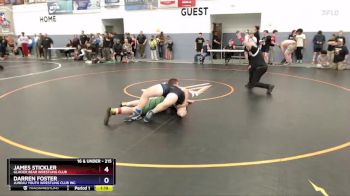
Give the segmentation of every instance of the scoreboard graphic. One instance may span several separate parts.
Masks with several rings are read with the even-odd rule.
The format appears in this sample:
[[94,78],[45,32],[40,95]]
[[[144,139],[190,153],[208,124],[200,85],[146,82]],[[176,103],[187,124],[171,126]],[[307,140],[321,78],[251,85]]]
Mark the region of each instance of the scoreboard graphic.
[[76,159],[7,159],[7,183],[11,191],[112,191],[115,184],[116,164],[116,160],[112,158],[80,158]]

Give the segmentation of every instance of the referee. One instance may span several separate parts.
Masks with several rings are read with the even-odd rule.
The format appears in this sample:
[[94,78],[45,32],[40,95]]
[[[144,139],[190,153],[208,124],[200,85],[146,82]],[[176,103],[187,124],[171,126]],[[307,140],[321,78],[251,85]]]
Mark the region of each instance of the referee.
[[260,50],[256,45],[255,43],[249,42],[245,42],[243,43],[249,54],[248,58],[249,62],[249,68],[248,66],[249,74],[249,80],[248,84],[244,85],[249,89],[251,89],[255,87],[264,88],[267,90],[267,94],[271,94],[273,89],[274,89],[274,85],[262,83],[260,81],[261,77],[266,73],[268,67]]

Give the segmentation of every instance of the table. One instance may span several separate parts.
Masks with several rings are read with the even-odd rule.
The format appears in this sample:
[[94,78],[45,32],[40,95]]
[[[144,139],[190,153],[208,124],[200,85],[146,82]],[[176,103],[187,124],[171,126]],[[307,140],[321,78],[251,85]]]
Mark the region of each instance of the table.
[[213,52],[225,53],[229,52],[230,53],[240,53],[243,55],[237,56],[233,56],[236,57],[241,57],[243,56],[244,58],[244,49],[235,49],[231,50],[227,49],[211,49],[207,51],[210,52],[211,62],[212,64],[213,62]]

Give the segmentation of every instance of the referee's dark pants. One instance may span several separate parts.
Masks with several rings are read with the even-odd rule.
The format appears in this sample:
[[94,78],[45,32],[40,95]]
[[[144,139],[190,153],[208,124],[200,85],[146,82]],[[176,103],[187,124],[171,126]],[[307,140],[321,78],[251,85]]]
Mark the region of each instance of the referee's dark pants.
[[257,87],[262,88],[268,89],[270,85],[269,84],[261,83],[260,81],[261,77],[265,74],[267,70],[267,66],[258,66],[260,67],[251,68],[249,71],[249,80],[248,87],[251,88]]

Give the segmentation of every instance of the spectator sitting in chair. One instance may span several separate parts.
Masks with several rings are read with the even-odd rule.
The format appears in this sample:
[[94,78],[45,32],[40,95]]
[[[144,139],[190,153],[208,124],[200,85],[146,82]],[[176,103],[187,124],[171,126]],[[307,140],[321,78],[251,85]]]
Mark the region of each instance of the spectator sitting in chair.
[[[230,39],[228,45],[226,45],[224,49],[229,50],[234,50],[235,48],[235,44],[233,39]],[[233,52],[226,52],[225,55],[225,64],[229,64],[227,63],[229,62],[231,58],[234,54]]]
[[200,58],[200,63],[203,64],[206,56],[209,56],[210,54],[208,50],[212,49],[211,48],[209,40],[206,40],[205,44],[204,44],[200,54],[196,54],[194,58],[194,63],[197,63],[198,62],[198,58]]
[[76,48],[75,53],[74,60],[78,61],[82,61],[84,58],[85,54],[84,49],[83,50],[81,45],[78,45],[77,50]]
[[130,58],[133,62],[134,60],[134,54],[132,50],[132,47],[127,38],[124,39],[123,50],[124,62],[127,63],[128,63],[128,62]]
[[121,44],[119,39],[117,39],[113,45],[113,53],[115,61],[117,62],[117,57],[120,56],[120,62],[122,62],[124,56],[123,51],[123,45]]
[[95,55],[96,57],[96,50],[95,45],[91,44],[90,42],[86,42],[86,48],[82,49],[84,52],[84,59],[86,59],[86,63],[90,64],[92,63],[92,59],[93,59]]
[[73,49],[68,49],[64,50],[65,56],[67,59],[71,57],[71,53],[75,51],[74,50],[72,47],[73,44],[71,40],[69,40],[69,41],[66,45],[67,48],[71,48]]

